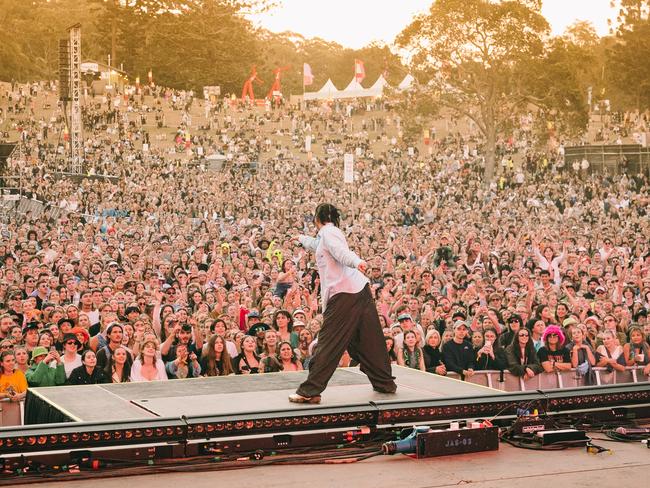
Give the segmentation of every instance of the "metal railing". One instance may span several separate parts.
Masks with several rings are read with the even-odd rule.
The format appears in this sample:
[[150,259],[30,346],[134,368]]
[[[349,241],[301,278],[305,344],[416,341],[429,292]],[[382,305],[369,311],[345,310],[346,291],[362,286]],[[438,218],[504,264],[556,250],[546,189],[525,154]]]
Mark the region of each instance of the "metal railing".
[[0,400],[0,427],[8,426],[21,425],[23,424],[24,401],[18,402],[14,402],[7,398]]
[[[571,170],[573,162],[578,160],[579,164],[583,159],[587,159],[590,163],[589,172],[602,172],[606,170],[609,174],[617,175],[626,172],[631,175],[641,173],[646,175],[650,175],[650,147],[646,147],[636,144],[627,144],[625,145],[596,145],[570,146],[565,149],[565,168]],[[623,164],[624,159],[628,162]]]
[[[508,392],[571,388],[583,386],[595,386],[617,384],[649,382],[650,378],[643,374],[643,367],[626,367],[624,371],[610,370],[598,367],[593,369],[595,374],[595,384],[588,385],[586,376],[578,375],[575,369],[565,371],[548,373],[544,372],[536,375],[532,378],[526,380],[507,371],[491,370],[485,370],[475,371],[473,376],[464,379],[468,382]],[[460,375],[450,372],[447,376],[460,380]]]

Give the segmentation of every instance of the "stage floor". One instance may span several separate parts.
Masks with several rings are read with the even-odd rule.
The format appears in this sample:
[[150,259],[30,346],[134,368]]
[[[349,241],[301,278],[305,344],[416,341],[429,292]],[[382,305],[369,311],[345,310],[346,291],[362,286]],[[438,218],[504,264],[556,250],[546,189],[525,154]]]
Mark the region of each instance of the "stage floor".
[[[287,398],[308,375],[306,371],[300,372],[234,376],[136,383],[38,388],[29,389],[31,393],[36,395],[73,421],[84,422],[129,420],[187,416],[220,415],[236,415],[274,411],[285,411],[289,414],[306,406],[288,402]],[[374,391],[365,375],[356,368],[342,368],[337,370],[322,397],[322,407],[350,407],[373,404],[378,405],[397,402],[413,402],[447,398],[474,398],[504,394],[502,391],[394,365],[393,371],[398,387],[396,394],[382,394]]]

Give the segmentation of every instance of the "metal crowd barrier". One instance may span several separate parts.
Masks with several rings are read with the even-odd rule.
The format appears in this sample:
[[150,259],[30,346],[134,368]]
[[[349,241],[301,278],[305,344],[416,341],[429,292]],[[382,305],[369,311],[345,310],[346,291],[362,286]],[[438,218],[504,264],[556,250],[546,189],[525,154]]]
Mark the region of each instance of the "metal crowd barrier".
[[23,421],[23,417],[24,401],[18,402],[13,402],[8,399],[2,399],[0,402],[0,427],[18,425],[22,425]]
[[[5,217],[18,214],[24,217],[28,212],[33,219],[45,218],[51,220],[56,220],[68,211],[57,206],[23,196],[18,201],[6,201],[0,200],[0,214],[3,214]],[[80,214],[88,222],[97,220],[98,216],[84,214]]]
[[[536,375],[531,379],[525,380],[521,377],[512,374],[508,371],[490,370],[483,370],[475,371],[473,376],[465,379],[467,382],[509,392],[569,388],[587,386],[586,377],[577,374],[575,368],[567,371],[548,373],[544,372]],[[624,371],[609,371],[605,368],[597,367],[593,369],[595,373],[595,384],[590,386],[646,382],[650,381],[650,377],[643,374],[643,367],[626,367]],[[459,374],[449,372],[447,376],[457,379],[461,379]]]

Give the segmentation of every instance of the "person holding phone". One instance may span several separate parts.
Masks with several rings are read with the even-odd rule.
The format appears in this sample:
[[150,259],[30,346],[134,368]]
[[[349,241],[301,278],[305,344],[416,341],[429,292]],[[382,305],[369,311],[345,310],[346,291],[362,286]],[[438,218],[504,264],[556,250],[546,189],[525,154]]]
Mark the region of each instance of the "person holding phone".
[[59,354],[56,350],[49,351],[44,347],[38,346],[32,350],[32,364],[27,371],[25,375],[28,383],[30,387],[42,387],[63,385],[66,380],[66,375],[63,361]]
[[13,402],[19,402],[25,398],[28,385],[24,373],[16,367],[16,360],[14,352],[10,351],[5,351],[0,354],[0,399],[6,398]]
[[628,330],[629,341],[624,346],[623,351],[627,366],[645,366],[646,374],[650,371],[650,347],[645,340],[643,329],[637,325],[633,325]]
[[382,393],[395,393],[396,387],[382,329],[368,279],[365,275],[367,263],[349,249],[344,233],[340,229],[340,212],[333,204],[323,203],[316,207],[314,221],[319,234],[314,238],[302,235],[295,238],[305,248],[315,253],[319,271],[324,321],[318,336],[318,347],[310,362],[308,377],[288,399],[293,403],[320,403],[322,392],[337,368],[339,360],[347,349],[352,358],[360,364],[360,368],[368,377],[374,389]]

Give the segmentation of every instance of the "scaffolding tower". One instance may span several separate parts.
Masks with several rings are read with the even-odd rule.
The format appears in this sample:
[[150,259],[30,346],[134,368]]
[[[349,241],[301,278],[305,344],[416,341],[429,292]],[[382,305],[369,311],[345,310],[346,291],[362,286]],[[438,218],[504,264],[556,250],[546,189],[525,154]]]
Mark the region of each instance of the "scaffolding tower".
[[80,24],[76,24],[68,29],[69,33],[70,51],[70,114],[69,119],[71,159],[70,172],[76,174],[83,174],[83,169],[84,149],[82,131],[81,102],[81,28]]

